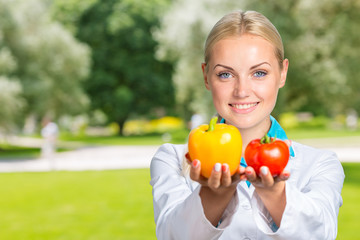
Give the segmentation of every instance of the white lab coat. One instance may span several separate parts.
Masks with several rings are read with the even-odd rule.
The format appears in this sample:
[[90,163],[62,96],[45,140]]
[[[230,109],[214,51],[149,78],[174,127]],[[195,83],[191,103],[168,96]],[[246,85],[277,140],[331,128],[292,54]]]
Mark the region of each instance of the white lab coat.
[[165,144],[161,146],[153,158],[151,164],[151,184],[153,188],[154,215],[156,226],[156,235],[159,240],[181,239],[188,240],[192,239],[197,240],[223,239],[227,240],[236,239],[285,239],[289,240],[302,239],[307,240],[314,239],[318,240],[335,239],[337,234],[337,219],[339,208],[342,204],[341,191],[343,185],[344,175],[343,169],[337,157],[333,152],[316,149],[293,142],[295,156],[290,158],[286,168],[292,174],[286,184],[286,206],[279,229],[274,232],[272,227],[274,223],[252,185],[248,187],[244,181],[238,184],[237,193],[229,204],[223,215],[221,224],[216,228],[205,217],[199,195],[200,185],[181,173],[182,160],[186,150],[186,145],[179,145]]

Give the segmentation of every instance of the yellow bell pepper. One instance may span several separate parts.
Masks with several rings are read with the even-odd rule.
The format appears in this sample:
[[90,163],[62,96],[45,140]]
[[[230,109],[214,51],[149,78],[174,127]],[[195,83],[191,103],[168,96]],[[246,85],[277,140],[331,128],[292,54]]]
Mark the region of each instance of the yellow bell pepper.
[[189,155],[191,160],[198,159],[201,163],[201,173],[204,177],[209,178],[215,164],[218,163],[227,163],[232,176],[236,171],[240,165],[242,150],[242,139],[239,130],[234,126],[226,124],[216,124],[218,118],[214,116],[211,120],[209,125],[204,124],[192,130],[189,135],[188,145]]

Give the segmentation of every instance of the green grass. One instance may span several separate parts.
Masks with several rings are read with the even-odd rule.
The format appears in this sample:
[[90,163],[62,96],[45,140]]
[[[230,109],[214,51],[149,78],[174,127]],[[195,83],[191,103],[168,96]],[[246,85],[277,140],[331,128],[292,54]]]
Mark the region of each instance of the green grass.
[[83,137],[69,136],[63,137],[59,140],[66,141],[73,141],[88,145],[158,145],[163,143],[162,138],[161,140],[161,135],[148,135],[146,136],[130,136],[126,137],[116,136],[81,136]]
[[359,226],[359,221],[358,216],[360,212],[360,163],[343,163],[345,174],[345,181],[344,186],[342,192],[343,201],[343,205],[340,209],[338,221],[339,221],[338,239],[351,239],[353,240],[360,239],[359,235],[357,234],[357,230]]
[[[12,160],[31,159],[35,159],[40,157],[41,153],[41,149],[38,147],[29,147],[15,146],[7,144],[0,144],[0,161],[3,160]],[[62,152],[72,150],[74,149],[66,148],[57,148],[56,151],[58,152]]]
[[[73,141],[80,142],[84,144],[92,145],[158,145],[164,143],[162,139],[162,134],[152,134],[141,136],[98,136],[100,137],[92,136],[84,136],[80,137],[62,134],[61,140],[66,141]],[[290,129],[285,131],[289,138],[294,140],[298,139],[319,138],[351,137],[356,136],[360,136],[360,131],[341,130],[321,129]],[[171,143],[177,144],[186,142],[189,130],[185,129],[181,129],[176,131],[170,132],[171,136]]]
[[40,155],[40,148],[34,148],[26,147],[14,146],[7,144],[1,144],[0,147],[0,160],[3,159],[23,159],[21,158],[28,159],[34,159],[39,157]]
[[151,189],[149,182],[150,178],[148,168],[138,170],[100,171],[76,172],[21,173],[14,173],[0,174],[0,180],[3,184],[0,189],[0,239],[22,240],[27,239],[76,240],[107,239],[155,239],[155,228],[153,216]]
[[[151,193],[149,169],[132,169],[128,170],[104,171],[31,173],[6,173],[0,174],[0,180],[2,184],[0,190],[0,239],[22,240],[27,239],[75,240],[116,239],[132,240],[139,239],[156,239]],[[344,163],[346,178],[342,194],[345,204],[340,208],[338,240],[357,239],[358,215],[360,211],[360,163]]]
[[320,138],[330,138],[345,137],[349,137],[360,136],[360,130],[354,131],[344,129],[338,130],[333,129],[313,128],[310,128],[306,129],[292,129],[286,130],[286,133],[289,138],[294,140],[299,139]]
[[[76,142],[89,145],[159,145],[164,143],[163,137],[164,133],[155,133],[143,135],[119,136],[75,136],[70,134],[62,133],[60,137],[60,141],[67,141]],[[189,129],[178,129],[165,134],[169,135],[170,133],[171,138],[170,142],[175,143],[185,143],[186,140],[189,133]]]

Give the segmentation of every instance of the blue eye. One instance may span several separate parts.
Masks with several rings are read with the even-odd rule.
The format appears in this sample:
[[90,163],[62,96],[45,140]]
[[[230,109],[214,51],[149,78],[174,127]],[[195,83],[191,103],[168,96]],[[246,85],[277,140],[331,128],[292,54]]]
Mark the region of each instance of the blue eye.
[[268,74],[264,71],[258,71],[254,73],[254,75],[256,78],[260,78],[265,76]]
[[225,72],[223,73],[217,74],[220,78],[227,79],[233,76],[229,73],[227,72]]

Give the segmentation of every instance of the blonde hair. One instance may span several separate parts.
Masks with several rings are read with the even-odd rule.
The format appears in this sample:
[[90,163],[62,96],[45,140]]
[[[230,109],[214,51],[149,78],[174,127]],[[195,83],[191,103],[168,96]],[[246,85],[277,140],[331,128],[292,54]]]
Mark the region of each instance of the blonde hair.
[[282,40],[280,35],[275,26],[263,15],[255,11],[241,11],[239,10],[228,14],[221,18],[214,26],[210,32],[207,38],[205,45],[205,53],[204,53],[206,68],[207,70],[208,64],[207,64],[210,59],[213,46],[219,41],[225,38],[236,36],[240,36],[244,34],[250,34],[254,35],[259,36],[270,42],[275,48],[275,55],[279,63],[280,68],[281,70],[284,58],[284,50]]

